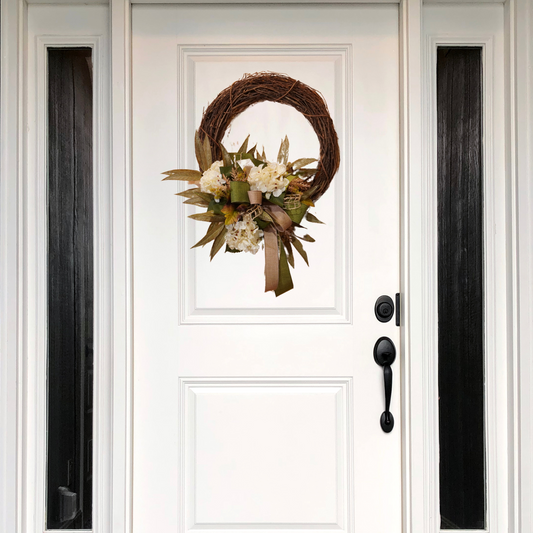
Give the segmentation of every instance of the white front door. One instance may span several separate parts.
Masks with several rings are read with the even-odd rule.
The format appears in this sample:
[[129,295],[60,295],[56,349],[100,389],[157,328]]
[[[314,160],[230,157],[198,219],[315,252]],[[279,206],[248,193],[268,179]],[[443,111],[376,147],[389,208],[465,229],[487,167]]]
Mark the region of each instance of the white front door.
[[[205,531],[266,532],[299,530],[389,533],[401,532],[401,470],[400,353],[395,364],[391,411],[396,421],[392,433],[383,432],[379,423],[385,404],[383,370],[374,362],[373,349],[379,337],[388,336],[399,347],[399,331],[394,322],[379,323],[373,307],[380,294],[394,296],[399,287],[399,79],[398,6],[389,5],[133,5],[134,472],[134,533]],[[279,297],[264,292],[263,254],[220,254],[209,262],[209,247],[190,250],[208,226],[187,218],[196,208],[184,205],[176,192],[186,187],[182,182],[161,182],[161,172],[174,168],[196,168],[193,137],[204,110],[218,93],[248,72],[282,72],[319,90],[327,101],[339,138],[342,165],[330,188],[313,210],[324,225],[303,223],[316,242],[306,244],[310,267],[297,257],[293,277],[295,289]],[[291,144],[290,159],[318,156],[318,142],[307,120],[292,108],[268,102],[251,108],[235,120],[224,143],[232,149],[250,133],[252,144],[264,145],[268,158],[275,160],[280,141],[287,134]]]

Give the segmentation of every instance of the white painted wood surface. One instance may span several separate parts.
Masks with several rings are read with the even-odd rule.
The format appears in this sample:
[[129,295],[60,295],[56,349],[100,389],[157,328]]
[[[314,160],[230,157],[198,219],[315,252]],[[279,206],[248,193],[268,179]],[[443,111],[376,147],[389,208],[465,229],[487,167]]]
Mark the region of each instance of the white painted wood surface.
[[[392,322],[378,323],[372,307],[381,293],[394,295],[399,284],[399,68],[398,10],[396,6],[275,7],[133,6],[133,144],[134,356],[134,529],[140,533],[161,530],[289,531],[303,529],[380,532],[401,531],[400,364],[394,364],[393,410],[397,428],[390,434],[383,433],[378,422],[383,409],[383,371],[373,361],[372,349],[379,336],[388,335],[399,345],[399,330]],[[264,70],[282,71],[319,89],[326,98],[340,138],[342,166],[331,188],[314,209],[326,226],[306,226],[317,242],[307,246],[311,267],[296,258],[295,290],[279,298],[264,293],[263,256],[222,254],[209,263],[208,250],[189,250],[205,228],[187,219],[174,182],[160,182],[164,169],[196,167],[192,140],[203,109],[221,90],[246,73]],[[282,136],[289,133],[292,159],[318,153],[313,130],[293,111],[277,105],[257,106],[237,119],[226,144],[240,143],[249,131],[274,159]],[[383,512],[383,499],[375,495],[387,493],[387,512]]]

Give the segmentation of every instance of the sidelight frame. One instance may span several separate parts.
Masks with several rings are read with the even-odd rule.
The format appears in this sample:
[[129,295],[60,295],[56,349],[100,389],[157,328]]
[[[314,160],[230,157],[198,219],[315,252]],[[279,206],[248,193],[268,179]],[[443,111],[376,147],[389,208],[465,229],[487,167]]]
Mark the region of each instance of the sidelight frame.
[[[28,356],[35,340],[28,319],[28,283],[32,275],[27,237],[28,161],[28,87],[27,4],[25,0],[3,0],[1,4],[0,172],[0,410],[0,530],[9,533],[34,533],[41,530],[35,523],[31,480],[35,474],[35,421],[32,417],[35,399]],[[423,0],[403,0],[399,2],[401,54],[401,231],[402,353],[403,531],[407,533],[436,533],[438,529],[438,421],[434,394],[436,376],[429,359],[434,340],[428,318],[432,311],[432,287],[426,271],[431,259],[427,229],[429,206],[425,181],[428,177],[423,165],[424,105],[429,94],[423,84]],[[95,533],[131,533],[131,504],[132,379],[131,238],[131,4],[129,0],[109,0],[110,43],[105,56],[112,64],[106,68],[102,91],[109,96],[109,106],[101,116],[108,126],[112,149],[103,159],[110,176],[108,203],[103,203],[100,215],[107,221],[110,240],[105,268],[107,296],[105,307],[110,333],[102,339],[110,361],[100,369],[101,396],[94,419],[102,436],[95,449],[101,461],[95,473],[100,489],[95,496]],[[506,281],[509,312],[505,318],[511,336],[508,345],[509,425],[505,428],[509,444],[507,470],[512,479],[509,495],[509,530],[515,533],[533,531],[533,513],[529,512],[533,496],[533,361],[531,357],[533,312],[533,185],[533,72],[527,69],[533,58],[533,7],[529,0],[505,0],[506,123],[508,204],[509,214],[506,230],[509,276]],[[102,0],[84,0],[78,3],[102,3]],[[262,3],[247,0],[226,3]],[[366,0],[366,3],[384,3],[380,0]]]

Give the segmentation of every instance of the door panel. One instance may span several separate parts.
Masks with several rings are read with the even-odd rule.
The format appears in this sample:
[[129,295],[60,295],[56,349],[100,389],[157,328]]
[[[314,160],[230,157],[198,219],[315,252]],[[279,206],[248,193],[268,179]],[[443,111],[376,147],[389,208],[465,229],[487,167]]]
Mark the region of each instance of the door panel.
[[[242,531],[331,530],[393,533],[401,530],[401,493],[399,365],[395,364],[392,410],[397,423],[393,433],[384,434],[378,421],[384,408],[383,371],[373,360],[374,342],[385,334],[398,345],[398,327],[376,321],[373,308],[378,295],[396,293],[399,285],[398,237],[399,143],[398,6],[133,6],[133,155],[134,273],[134,528],[136,532],[206,530]],[[171,168],[195,168],[193,137],[204,109],[219,92],[246,73],[265,70],[283,72],[310,85],[324,94],[339,136],[342,165],[329,191],[317,202],[316,215],[327,224],[307,228],[317,242],[306,245],[311,267],[298,260],[293,275],[295,289],[279,298],[264,293],[263,254],[220,254],[210,263],[207,250],[190,250],[206,227],[187,218],[194,210],[173,194],[184,185],[160,181],[160,173]],[[318,141],[305,119],[291,108],[271,103],[253,106],[234,121],[223,144],[232,148],[250,133],[274,160],[282,137],[287,134],[291,142],[290,159],[318,156]]]

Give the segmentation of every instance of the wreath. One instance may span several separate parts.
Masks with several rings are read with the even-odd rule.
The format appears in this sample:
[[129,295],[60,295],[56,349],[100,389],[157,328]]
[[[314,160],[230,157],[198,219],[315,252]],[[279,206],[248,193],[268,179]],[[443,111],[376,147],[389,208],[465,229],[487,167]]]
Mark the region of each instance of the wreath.
[[[340,161],[338,138],[325,101],[321,94],[306,84],[282,74],[261,72],[246,75],[221,92],[204,112],[201,123],[195,134],[195,151],[200,171],[180,169],[164,172],[165,180],[180,180],[194,183],[195,187],[177,194],[187,199],[183,203],[205,208],[206,212],[189,215],[193,220],[210,222],[206,235],[192,248],[200,247],[212,242],[210,256],[211,260],[225,246],[225,253],[249,252],[255,254],[263,244],[265,252],[265,292],[272,291],[278,296],[292,289],[293,285],[289,265],[294,268],[294,248],[309,266],[308,258],[302,243],[315,241],[310,235],[297,236],[297,231],[305,229],[301,222],[323,223],[308,210],[325,193],[338,169]],[[289,162],[289,141],[287,136],[281,143],[276,162],[269,161],[264,152],[260,153],[256,145],[249,148],[249,135],[236,152],[228,152],[221,141],[232,120],[252,105],[265,101],[275,102],[291,106],[304,115],[314,129],[320,144],[320,159],[304,158]],[[315,168],[308,168],[313,163],[317,163]]]

